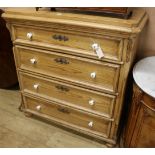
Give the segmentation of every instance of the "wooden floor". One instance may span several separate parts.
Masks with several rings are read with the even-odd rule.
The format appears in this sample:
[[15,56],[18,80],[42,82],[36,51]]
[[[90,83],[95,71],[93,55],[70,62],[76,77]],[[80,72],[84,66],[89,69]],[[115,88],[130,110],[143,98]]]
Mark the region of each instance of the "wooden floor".
[[105,145],[81,136],[68,131],[56,126],[32,117],[32,118],[25,117],[23,113],[18,110],[18,108],[20,104],[20,98],[19,91],[17,90],[4,90],[0,89],[0,147],[3,148],[18,148],[30,148],[28,147],[35,148],[67,148],[71,148],[69,147],[76,148],[86,148],[90,147],[93,148],[97,148],[106,147]]

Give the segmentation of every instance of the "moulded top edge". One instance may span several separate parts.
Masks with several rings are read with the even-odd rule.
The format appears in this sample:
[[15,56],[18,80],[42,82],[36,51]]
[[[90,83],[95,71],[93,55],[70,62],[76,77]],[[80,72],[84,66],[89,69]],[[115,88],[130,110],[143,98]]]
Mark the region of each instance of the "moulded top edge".
[[5,12],[3,15],[4,18],[11,19],[15,19],[19,18],[27,20],[42,21],[50,23],[56,22],[59,23],[63,23],[67,24],[68,23],[73,25],[88,26],[98,28],[113,29],[113,30],[131,32],[136,33],[136,29],[138,34],[139,27],[141,23],[146,16],[146,12],[142,9],[134,9],[131,18],[127,19],[114,18],[110,17],[101,16],[93,15],[80,14],[74,13],[60,12],[50,11],[49,8],[44,8],[38,11],[37,12],[35,8],[7,8],[6,10],[5,8]]

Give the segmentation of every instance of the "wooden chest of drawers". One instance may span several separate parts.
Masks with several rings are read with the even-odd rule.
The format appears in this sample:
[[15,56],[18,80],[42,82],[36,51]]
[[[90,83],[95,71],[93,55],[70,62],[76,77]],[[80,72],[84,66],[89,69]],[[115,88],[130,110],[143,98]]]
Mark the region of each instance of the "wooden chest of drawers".
[[[14,54],[23,102],[22,103],[22,108],[24,112],[36,115],[52,121],[95,138],[102,140],[109,144],[114,145],[117,141],[118,131],[124,96],[127,77],[135,55],[138,35],[144,26],[147,20],[147,14],[142,10],[138,9],[133,11],[133,16],[128,20],[80,14],[55,12],[51,12],[45,8],[35,12],[35,8],[9,8],[3,15],[8,24],[14,45]],[[102,58],[99,58],[98,51],[102,53]],[[95,49],[93,45],[97,46]]]

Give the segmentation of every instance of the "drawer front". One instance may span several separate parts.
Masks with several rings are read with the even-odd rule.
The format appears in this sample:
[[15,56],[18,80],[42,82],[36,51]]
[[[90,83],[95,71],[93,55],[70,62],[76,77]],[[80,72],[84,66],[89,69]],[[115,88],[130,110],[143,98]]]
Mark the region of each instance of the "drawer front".
[[61,49],[64,49],[76,52],[85,55],[98,59],[97,55],[95,51],[92,47],[94,43],[98,44],[101,48],[104,54],[104,58],[107,59],[117,61],[121,61],[123,44],[121,39],[111,38],[113,37],[99,36],[95,36],[90,34],[84,33],[78,34],[74,32],[65,30],[61,30],[51,29],[52,30],[44,29],[39,29],[31,27],[16,26],[14,29],[15,33],[15,39],[24,40],[26,40],[35,43],[33,42],[38,42],[42,43],[40,44],[41,46],[43,42],[43,46],[49,45],[53,46],[51,45],[61,46]]
[[107,95],[103,93],[99,93],[78,87],[73,86],[69,85],[63,83],[45,79],[43,78],[38,78],[35,76],[30,75],[25,73],[20,73],[19,75],[23,91],[26,92],[30,93],[34,93],[45,98],[49,98],[58,102],[61,103],[65,104],[72,107],[79,108],[83,110],[87,111],[100,115],[110,118],[112,117],[113,109],[115,102],[115,97],[111,95]]
[[50,76],[56,78],[61,79],[79,84],[86,86],[90,88],[95,88],[98,90],[112,92],[116,92],[119,75],[119,65],[113,65],[109,63],[106,63],[98,61],[93,61],[91,60],[78,57],[68,56],[65,55],[52,52],[42,51],[44,50],[38,50],[30,48],[16,46],[16,56],[18,60],[18,66],[22,69],[28,70]]
[[37,112],[39,113],[37,114],[44,114],[51,117],[61,121],[63,121],[71,125],[71,126],[74,125],[78,127],[78,128],[85,129],[90,131],[104,136],[107,137],[109,134],[110,129],[111,125],[111,121],[109,121],[99,117],[95,117],[79,111],[73,109],[67,108],[63,106],[57,105],[50,102],[50,103],[45,102],[40,99],[33,99],[28,97],[24,97],[24,101],[27,109]]

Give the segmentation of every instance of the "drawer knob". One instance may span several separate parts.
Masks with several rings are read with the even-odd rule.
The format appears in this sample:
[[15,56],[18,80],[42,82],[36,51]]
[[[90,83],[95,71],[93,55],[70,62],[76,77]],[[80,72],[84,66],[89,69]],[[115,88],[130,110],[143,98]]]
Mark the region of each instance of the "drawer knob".
[[93,106],[95,103],[95,101],[93,100],[89,100],[89,105]]
[[30,32],[27,33],[27,37],[30,41],[32,38],[33,34]]
[[31,64],[35,64],[37,62],[36,59],[32,58],[33,59],[30,59]]
[[39,111],[41,110],[41,105],[37,105],[39,106],[36,106],[36,110]]
[[94,79],[95,77],[96,79],[96,72],[92,72],[90,75],[90,77]]
[[93,122],[91,120],[88,124],[89,127],[93,127]]
[[36,89],[37,90],[39,86],[39,84],[35,84],[33,85],[34,89]]
[[97,43],[93,43],[95,44],[92,44],[92,48],[95,50],[98,50],[99,46],[100,47]]

